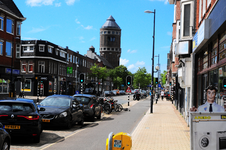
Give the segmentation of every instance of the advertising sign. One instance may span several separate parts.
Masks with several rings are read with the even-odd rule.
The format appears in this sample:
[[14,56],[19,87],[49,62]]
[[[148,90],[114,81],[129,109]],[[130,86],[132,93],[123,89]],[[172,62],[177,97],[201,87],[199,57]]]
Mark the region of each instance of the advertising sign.
[[73,67],[67,67],[67,74],[72,74],[73,70]]
[[191,125],[190,130],[191,150],[226,150],[226,112],[220,113],[203,113],[193,112],[195,113],[190,113],[190,121]]

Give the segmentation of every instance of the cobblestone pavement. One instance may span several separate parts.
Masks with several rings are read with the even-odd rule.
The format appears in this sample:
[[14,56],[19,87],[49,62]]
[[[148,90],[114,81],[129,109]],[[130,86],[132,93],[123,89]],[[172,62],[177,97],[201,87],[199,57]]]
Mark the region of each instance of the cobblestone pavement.
[[132,134],[132,150],[190,150],[190,130],[186,123],[184,119],[180,114],[179,112],[172,103],[171,101],[165,101],[159,100],[158,103],[153,105],[153,113],[150,113],[150,109],[149,109],[140,122]]

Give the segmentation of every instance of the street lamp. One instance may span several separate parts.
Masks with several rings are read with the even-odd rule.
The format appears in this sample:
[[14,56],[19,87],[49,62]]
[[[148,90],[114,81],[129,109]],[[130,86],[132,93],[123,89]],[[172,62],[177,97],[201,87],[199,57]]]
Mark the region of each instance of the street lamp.
[[154,18],[153,33],[153,46],[152,61],[152,84],[151,95],[152,93],[151,97],[150,108],[151,106],[150,111],[150,113],[153,113],[153,87],[154,73],[154,52],[155,38],[155,15],[156,13],[154,8],[154,12],[153,12],[149,10],[143,11],[146,13],[154,13]]

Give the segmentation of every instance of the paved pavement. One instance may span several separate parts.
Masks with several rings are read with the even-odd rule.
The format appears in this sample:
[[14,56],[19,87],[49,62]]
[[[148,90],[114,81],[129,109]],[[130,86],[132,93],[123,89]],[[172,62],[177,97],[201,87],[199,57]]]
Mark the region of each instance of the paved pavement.
[[[156,105],[154,101],[153,108],[153,113],[150,113],[150,109],[146,112],[141,120],[131,135],[132,139],[132,150],[190,150],[190,129],[182,116],[172,103],[171,101],[166,101],[166,99],[163,100],[165,101],[159,100],[157,104]],[[134,105],[139,101],[131,101],[130,106]],[[35,101],[37,97],[32,97],[26,96],[25,98],[35,99]],[[38,99],[43,99],[46,97],[41,97]],[[124,109],[125,107],[127,105],[124,105]],[[149,96],[148,99],[150,98]]]
[[184,119],[180,114],[179,112],[172,103],[171,101],[166,101],[164,98],[164,101],[160,100],[159,100],[157,104],[154,103],[153,108],[153,113],[150,113],[150,109],[148,110],[132,134],[132,150],[190,150],[190,130],[186,123]]

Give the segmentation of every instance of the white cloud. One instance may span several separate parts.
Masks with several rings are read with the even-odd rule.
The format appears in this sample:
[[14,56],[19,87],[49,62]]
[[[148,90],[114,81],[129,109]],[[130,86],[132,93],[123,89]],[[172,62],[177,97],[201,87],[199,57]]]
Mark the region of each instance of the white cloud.
[[79,40],[83,40],[84,38],[85,37],[81,36],[80,35]]
[[40,27],[42,28],[33,28],[32,26],[32,30],[28,32],[31,33],[35,33],[42,32],[48,29],[49,28]]
[[125,66],[129,61],[130,60],[120,58],[120,65],[124,65]]
[[33,6],[31,7],[35,6],[48,5],[52,5],[54,1],[55,0],[27,0],[26,3],[28,5]]
[[172,32],[167,32],[167,35],[172,36]]
[[132,71],[130,72],[134,72],[135,69],[136,71],[136,67],[133,63],[132,65],[130,65],[126,68],[129,68],[127,69]]
[[89,26],[89,25],[86,27],[85,28],[82,24],[81,26],[85,29],[88,30],[93,29],[93,26]]
[[140,67],[145,65],[145,62],[143,61],[139,62],[138,60],[136,63],[136,66]]
[[66,4],[68,5],[72,5],[76,2],[74,1],[80,1],[78,0],[65,0]]
[[89,40],[92,41],[96,39],[96,37],[94,37]]
[[56,8],[57,7],[60,7],[61,5],[61,3],[55,3]]
[[129,53],[136,53],[138,51],[136,50],[130,50],[130,49],[126,51]]
[[80,24],[80,20],[79,22],[77,18],[75,21],[77,24]]
[[168,2],[168,0],[148,0],[151,1],[160,1],[165,3],[163,4],[167,4]]

